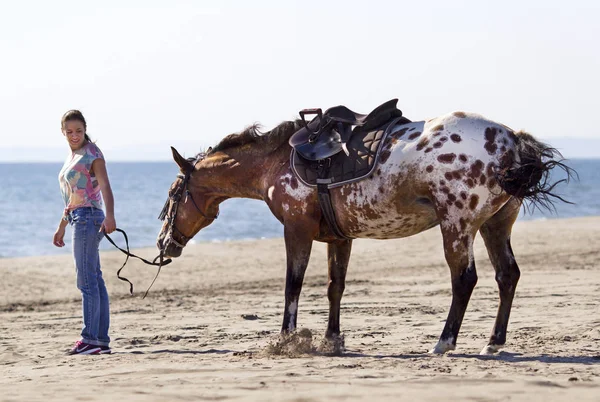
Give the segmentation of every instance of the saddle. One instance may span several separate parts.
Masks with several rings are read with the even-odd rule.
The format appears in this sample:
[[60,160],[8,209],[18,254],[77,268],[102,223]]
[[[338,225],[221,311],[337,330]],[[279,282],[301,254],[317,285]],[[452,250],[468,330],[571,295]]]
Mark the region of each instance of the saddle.
[[[308,186],[317,188],[319,201],[325,220],[332,231],[338,238],[349,239],[338,227],[330,197],[329,190],[351,182],[362,180],[372,174],[378,161],[380,146],[393,128],[410,122],[397,107],[397,98],[382,104],[366,115],[357,113],[344,106],[338,106],[328,109],[324,113],[319,109],[304,109],[299,113],[305,126],[293,134],[289,141],[292,148],[290,164],[293,172],[301,182]],[[310,122],[306,121],[306,115],[316,115]]]
[[[366,115],[357,113],[342,105],[327,109],[323,114],[321,109],[304,109],[299,113],[304,124],[303,128],[297,131],[289,140],[290,145],[305,159],[314,161],[324,159],[332,156],[343,150],[349,156],[349,151],[345,145],[356,132],[367,132],[374,129],[395,118],[402,118],[402,113],[396,106],[398,99],[393,99],[382,104]],[[306,115],[317,115],[308,124],[306,121]],[[411,122],[407,118],[405,122]]]

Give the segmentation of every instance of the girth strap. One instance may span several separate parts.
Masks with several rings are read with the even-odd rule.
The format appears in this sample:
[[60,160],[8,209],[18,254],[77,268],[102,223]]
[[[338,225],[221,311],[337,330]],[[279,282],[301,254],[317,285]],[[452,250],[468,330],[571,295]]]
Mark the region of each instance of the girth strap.
[[[345,235],[341,229],[339,228],[331,200],[330,192],[328,185],[331,181],[331,179],[317,178],[317,192],[319,204],[325,221],[336,237],[347,240],[352,239]],[[327,177],[329,170],[329,166],[326,166],[322,160],[318,170],[319,177]]]

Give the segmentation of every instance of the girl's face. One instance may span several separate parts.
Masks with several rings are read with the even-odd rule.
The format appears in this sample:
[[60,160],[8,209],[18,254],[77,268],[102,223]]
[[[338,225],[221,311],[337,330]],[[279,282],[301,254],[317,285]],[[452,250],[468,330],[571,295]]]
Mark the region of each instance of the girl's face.
[[63,130],[63,134],[67,140],[70,147],[73,151],[80,149],[85,143],[85,128],[83,122],[76,120],[73,120],[65,122]]

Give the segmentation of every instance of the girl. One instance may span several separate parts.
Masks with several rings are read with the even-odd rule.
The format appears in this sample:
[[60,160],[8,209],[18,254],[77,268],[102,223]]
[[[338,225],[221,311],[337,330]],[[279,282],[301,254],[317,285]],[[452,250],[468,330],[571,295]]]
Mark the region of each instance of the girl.
[[[65,207],[62,218],[54,235],[53,244],[58,247],[64,247],[65,228],[69,222],[73,228],[73,249],[77,278],[77,286],[82,295],[83,327],[80,339],[67,354],[107,354],[111,352],[109,345],[110,339],[108,333],[110,320],[109,315],[109,298],[102,275],[99,256],[99,244],[105,233],[112,233],[116,227],[114,215],[114,202],[103,155],[99,148],[92,142],[86,132],[87,125],[83,114],[77,110],[70,110],[63,115],[61,122],[61,129],[71,151],[59,174],[60,189],[65,203]],[[106,216],[103,211],[103,199],[106,207]]]

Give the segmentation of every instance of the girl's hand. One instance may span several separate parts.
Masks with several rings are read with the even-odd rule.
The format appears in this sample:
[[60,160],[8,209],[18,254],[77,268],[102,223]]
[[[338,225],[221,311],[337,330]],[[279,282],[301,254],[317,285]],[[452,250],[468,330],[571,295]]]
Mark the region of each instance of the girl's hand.
[[65,228],[63,227],[59,227],[56,231],[53,237],[53,244],[57,247],[61,247],[65,246],[64,239],[65,232]]
[[115,231],[116,227],[116,222],[113,216],[111,215],[107,215],[104,220],[100,228],[100,232],[104,232],[103,231],[107,234],[109,234]]

